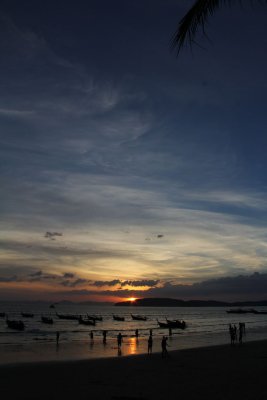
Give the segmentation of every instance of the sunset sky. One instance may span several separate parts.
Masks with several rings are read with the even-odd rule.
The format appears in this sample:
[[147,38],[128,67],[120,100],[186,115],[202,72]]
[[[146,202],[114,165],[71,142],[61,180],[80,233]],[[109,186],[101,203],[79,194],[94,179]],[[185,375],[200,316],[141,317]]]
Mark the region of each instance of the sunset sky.
[[0,188],[0,300],[83,300],[116,301],[131,297],[211,298],[221,300],[267,299],[267,6],[259,3],[222,7],[208,21],[205,38],[200,31],[193,49],[184,48],[178,57],[170,49],[170,42],[179,21],[194,1],[184,0],[75,0],[2,0],[0,6],[0,83],[0,157],[1,165]]

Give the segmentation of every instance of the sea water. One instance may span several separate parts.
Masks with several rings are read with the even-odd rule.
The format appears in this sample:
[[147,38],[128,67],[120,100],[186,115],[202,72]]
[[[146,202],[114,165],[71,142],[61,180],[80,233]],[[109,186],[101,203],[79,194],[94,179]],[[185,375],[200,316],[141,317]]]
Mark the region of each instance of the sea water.
[[[38,344],[50,344],[39,348],[39,355],[41,360],[40,349],[44,349],[48,355],[48,349],[53,349],[56,342],[56,332],[60,333],[61,350],[64,344],[65,352],[61,351],[61,358],[69,354],[69,358],[83,358],[84,351],[82,346],[86,343],[86,358],[95,357],[112,356],[116,355],[116,337],[120,331],[124,339],[123,350],[125,355],[145,353],[147,349],[147,340],[150,330],[152,330],[154,342],[153,351],[160,351],[160,341],[163,335],[168,335],[170,350],[223,344],[229,342],[229,323],[238,325],[240,321],[246,324],[246,332],[245,341],[267,339],[267,315],[250,313],[242,314],[227,314],[227,307],[140,307],[94,306],[74,304],[57,304],[54,309],[49,308],[49,303],[32,303],[0,302],[0,312],[5,312],[10,320],[22,320],[25,325],[25,330],[21,332],[8,328],[5,318],[0,318],[0,356],[9,349],[33,348]],[[97,315],[102,317],[104,321],[97,321],[95,326],[80,325],[77,320],[69,320],[59,319],[55,313],[63,314],[90,315]],[[170,333],[168,329],[160,328],[158,322],[166,322],[166,318],[172,320],[178,319],[186,321],[186,329],[173,329]],[[54,321],[53,325],[44,324],[41,320],[42,315],[52,317]],[[147,321],[139,321],[133,320],[131,314],[138,314],[146,317]],[[20,312],[29,312],[34,314],[34,318],[23,318]],[[107,330],[107,344],[103,346],[103,330]],[[112,315],[118,315],[124,317],[125,321],[115,321]],[[256,307],[260,311],[267,311],[267,307]],[[90,335],[93,330],[94,342],[90,340]],[[134,335],[138,328],[138,340]],[[53,352],[48,358],[53,358]]]

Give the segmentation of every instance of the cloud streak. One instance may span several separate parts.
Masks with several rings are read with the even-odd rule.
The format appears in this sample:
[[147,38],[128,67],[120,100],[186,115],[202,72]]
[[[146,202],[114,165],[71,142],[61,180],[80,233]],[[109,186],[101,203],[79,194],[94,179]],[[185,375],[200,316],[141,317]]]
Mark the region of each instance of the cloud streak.
[[70,295],[71,297],[80,296],[87,296],[100,295],[104,297],[118,297],[127,299],[130,295],[137,297],[160,297],[182,299],[186,300],[193,299],[197,300],[201,299],[210,300],[226,301],[267,300],[267,291],[266,287],[267,279],[267,274],[255,273],[251,275],[242,275],[217,279],[213,279],[189,285],[174,284],[170,282],[168,282],[159,287],[149,289],[145,291],[135,290],[127,290],[123,289],[117,290],[103,290],[99,291],[83,289],[59,292],[63,295]]

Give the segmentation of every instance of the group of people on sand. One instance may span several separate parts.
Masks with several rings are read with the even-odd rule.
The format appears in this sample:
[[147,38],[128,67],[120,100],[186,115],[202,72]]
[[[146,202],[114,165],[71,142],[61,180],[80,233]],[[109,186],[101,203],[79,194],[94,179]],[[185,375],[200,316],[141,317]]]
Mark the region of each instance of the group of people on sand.
[[[119,349],[120,348],[122,344],[123,338],[122,333],[121,335],[121,331],[117,336],[117,341]],[[107,335],[108,331],[107,330],[103,330],[102,334],[103,336],[103,344],[105,345],[107,342]],[[92,343],[94,339],[94,332],[92,331],[90,331],[90,337]],[[139,336],[137,335],[136,335],[137,337]]]
[[238,339],[239,344],[242,344],[243,342],[243,337],[245,336],[246,332],[245,323],[243,322],[239,322],[239,324],[238,331],[235,323],[233,326],[230,322],[229,326],[229,330],[230,340],[231,345],[235,345]]
[[[239,322],[238,327],[234,324],[229,323],[229,329],[230,341],[231,345],[235,345],[235,343],[239,342],[240,346],[243,342],[243,338],[246,333],[246,328],[244,322]],[[166,357],[168,354],[167,348],[168,346],[167,342],[169,337],[163,335],[161,342],[162,357]],[[150,356],[152,354],[153,344],[153,333],[151,328],[149,334],[147,345],[147,352]],[[121,352],[121,349],[123,340],[123,336],[120,331],[117,336],[118,351]],[[107,339],[107,330],[103,330],[102,335],[103,333],[103,343],[105,346]],[[56,342],[58,347],[59,342],[60,332],[56,331]],[[94,339],[94,334],[92,330],[89,335],[92,343]],[[138,329],[135,329],[135,336],[138,341],[139,333]]]
[[[167,346],[168,346],[167,341],[168,340],[167,336],[163,336],[161,342],[162,353],[162,357],[164,357],[168,355]],[[152,354],[153,344],[153,333],[152,329],[150,329],[149,334],[147,345],[148,354]],[[123,341],[123,336],[120,331],[117,336],[117,340],[118,350],[120,353],[122,345]],[[103,342],[104,346],[106,344],[107,336],[107,331],[103,329],[102,335],[103,333]],[[92,330],[89,335],[91,340],[92,343],[94,339],[94,334]],[[135,331],[135,336],[138,341],[139,336],[139,332],[137,328]]]
[[[167,336],[163,336],[162,339],[161,343],[162,353],[162,357],[166,357],[168,355],[167,346],[168,346],[167,341],[168,340]],[[148,354],[152,354],[153,344],[153,336],[152,329],[150,329],[150,331],[148,339]],[[122,344],[123,338],[121,333],[120,332],[117,336],[117,338],[118,350],[120,351]],[[135,335],[138,340],[138,330],[136,330]]]

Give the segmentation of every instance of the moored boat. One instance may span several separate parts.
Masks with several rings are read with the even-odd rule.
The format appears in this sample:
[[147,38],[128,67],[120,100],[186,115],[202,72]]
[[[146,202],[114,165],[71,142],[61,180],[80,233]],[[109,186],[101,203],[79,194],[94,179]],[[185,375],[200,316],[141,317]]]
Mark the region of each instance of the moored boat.
[[88,319],[90,319],[96,321],[103,321],[103,317],[102,316],[92,315],[87,314]]
[[186,324],[185,321],[175,320],[170,320],[166,319],[167,322],[169,326],[169,328],[173,328],[184,329],[186,328]]
[[24,321],[18,320],[19,321],[15,320],[8,320],[7,318],[6,322],[8,326],[8,328],[19,330],[21,331],[24,330],[25,326],[23,322]]
[[95,320],[89,319],[85,319],[81,317],[78,320],[79,324],[94,326],[96,325],[96,324]]
[[131,314],[131,316],[133,320],[146,321],[147,319],[147,317],[145,316],[139,315],[135,315]]
[[60,314],[56,313],[56,314],[59,319],[74,320],[79,320],[80,316],[79,315],[71,314]]
[[113,319],[116,321],[125,321],[125,317],[120,316],[116,315],[113,315]]
[[25,318],[33,318],[34,316],[34,314],[32,313],[25,312],[21,312],[21,316]]
[[172,329],[185,329],[186,327],[186,325],[185,321],[173,320],[167,320],[166,318],[166,322],[161,322],[157,320],[159,327],[163,328]]
[[231,314],[241,314],[252,313],[254,312],[250,309],[244,309],[239,308],[235,309],[231,309],[225,311],[228,313]]
[[169,328],[169,324],[166,322],[161,322],[157,320],[159,327],[164,328]]
[[260,315],[258,314],[262,315],[266,315],[267,313],[267,311],[260,311],[253,309],[253,311],[250,311],[254,314]]
[[53,324],[53,318],[51,317],[41,316],[41,321],[44,323],[49,324]]

